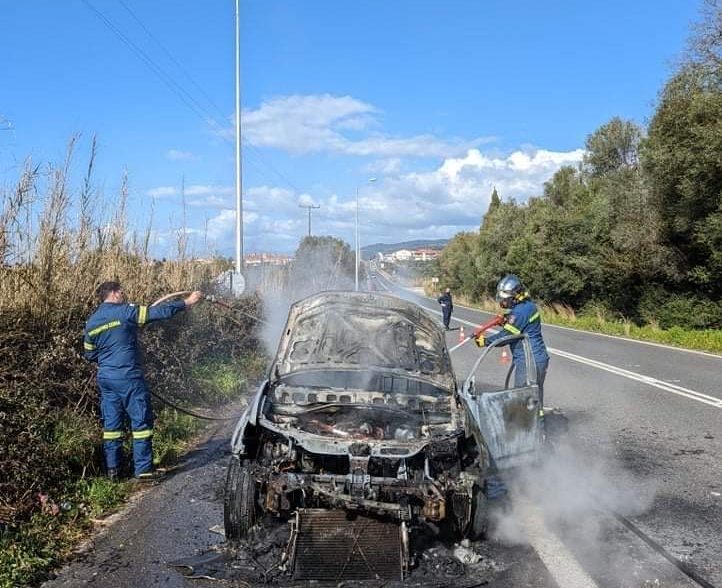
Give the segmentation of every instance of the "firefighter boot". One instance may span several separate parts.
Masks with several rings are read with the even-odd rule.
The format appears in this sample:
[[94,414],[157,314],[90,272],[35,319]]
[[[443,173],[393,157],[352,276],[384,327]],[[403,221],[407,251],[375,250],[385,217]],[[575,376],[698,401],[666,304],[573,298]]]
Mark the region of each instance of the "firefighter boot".
[[135,476],[135,480],[142,482],[149,482],[151,483],[158,482],[165,478],[165,472],[157,470],[152,470],[150,471],[141,473]]

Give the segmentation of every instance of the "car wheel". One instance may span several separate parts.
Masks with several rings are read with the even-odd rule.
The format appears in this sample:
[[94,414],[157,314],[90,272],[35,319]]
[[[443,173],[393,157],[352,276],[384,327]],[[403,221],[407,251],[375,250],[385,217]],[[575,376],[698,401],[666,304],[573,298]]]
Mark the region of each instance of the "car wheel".
[[235,456],[231,456],[226,481],[224,496],[224,523],[226,539],[230,541],[237,541],[245,538],[256,522],[257,514],[257,494],[256,483],[247,468],[241,464],[239,459]]
[[467,534],[470,539],[476,540],[485,538],[488,530],[489,512],[487,499],[482,489],[475,485],[473,493],[471,519],[468,529]]

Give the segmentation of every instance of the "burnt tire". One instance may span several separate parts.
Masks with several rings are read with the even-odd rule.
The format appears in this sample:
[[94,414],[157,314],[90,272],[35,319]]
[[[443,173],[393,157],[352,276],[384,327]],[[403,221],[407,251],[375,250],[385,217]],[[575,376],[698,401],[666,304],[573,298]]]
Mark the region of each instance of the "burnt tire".
[[224,495],[224,528],[227,541],[235,542],[246,538],[257,521],[257,492],[256,483],[248,468],[244,466],[236,456],[231,456],[227,474]]
[[473,492],[471,518],[467,532],[467,536],[473,540],[478,540],[486,538],[488,532],[489,522],[489,509],[487,499],[482,489],[475,486]]

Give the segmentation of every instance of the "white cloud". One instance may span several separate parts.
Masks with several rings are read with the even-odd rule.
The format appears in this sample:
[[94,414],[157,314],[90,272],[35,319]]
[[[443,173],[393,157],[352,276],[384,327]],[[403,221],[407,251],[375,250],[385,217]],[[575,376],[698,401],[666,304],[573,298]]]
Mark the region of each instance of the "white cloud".
[[228,197],[234,195],[234,187],[221,185],[207,185],[195,184],[186,186],[182,189],[178,186],[161,186],[150,189],[146,191],[146,195],[155,198],[166,198],[179,196],[183,192],[186,198],[189,198],[188,204],[192,206],[207,206],[224,208],[223,203],[227,200],[231,201]]
[[311,196],[311,195],[304,193],[299,196],[298,201],[298,205],[301,206],[315,206],[316,204]]
[[[401,157],[444,157],[462,153],[467,149],[494,139],[484,138],[472,140],[444,139],[428,134],[405,137],[394,137],[372,130],[380,125],[378,109],[372,105],[352,97],[323,94],[319,95],[296,95],[280,97],[263,102],[259,108],[242,112],[244,139],[254,146],[276,148],[295,154],[326,152],[362,156]],[[232,136],[233,131],[226,131]]]
[[153,188],[146,191],[146,195],[155,198],[164,198],[176,196],[178,192],[177,188],[170,186],[162,186]]
[[388,158],[374,161],[365,166],[364,170],[371,173],[386,175],[391,175],[398,174],[402,169],[402,162],[401,158]]
[[194,158],[193,153],[185,151],[172,149],[167,151],[166,156],[169,160],[174,161],[189,160]]
[[234,186],[212,185],[190,185],[185,187],[184,191],[186,195],[191,197],[196,196],[202,196],[215,195],[226,196],[234,193]]
[[[563,165],[574,165],[581,161],[583,150],[560,152],[545,150],[518,150],[506,156],[490,156],[472,148],[462,157],[447,159],[435,169],[422,172],[411,172],[386,178],[375,184],[361,187],[360,199],[362,244],[378,241],[395,242],[416,238],[445,238],[464,230],[476,230],[488,207],[491,192],[495,186],[503,199],[513,198],[522,202],[542,192],[544,183]],[[306,213],[298,208],[299,203],[318,203],[322,207],[313,213],[313,230],[315,234],[332,234],[351,242],[353,237],[355,198],[341,198],[335,194],[325,196],[301,194],[283,188],[260,186],[249,189],[244,200],[244,228],[248,246],[256,250],[293,251],[306,229]],[[232,250],[235,213],[231,203],[209,222],[209,230],[220,249]]]

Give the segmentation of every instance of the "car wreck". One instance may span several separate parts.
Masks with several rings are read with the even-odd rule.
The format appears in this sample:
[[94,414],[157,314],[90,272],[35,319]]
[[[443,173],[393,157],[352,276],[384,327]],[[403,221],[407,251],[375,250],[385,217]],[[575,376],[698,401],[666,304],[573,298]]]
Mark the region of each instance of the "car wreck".
[[[268,376],[235,427],[224,498],[225,535],[230,542],[244,539],[263,512],[291,521],[291,557],[295,578],[337,579],[338,569],[324,576],[323,551],[327,550],[328,565],[338,564],[338,547],[346,541],[351,552],[357,550],[366,562],[361,578],[375,549],[379,558],[386,558],[387,576],[402,578],[409,564],[409,531],[424,525],[462,537],[482,538],[486,530],[488,482],[490,476],[533,460],[541,437],[538,422],[538,394],[532,360],[528,362],[526,387],[507,390],[508,380],[494,392],[477,383],[476,372],[490,349],[482,353],[462,387],[457,385],[442,329],[421,307],[396,297],[375,293],[323,292],[293,304]],[[527,340],[523,341],[528,358],[532,357]],[[353,552],[345,561],[345,571],[352,559]]]

